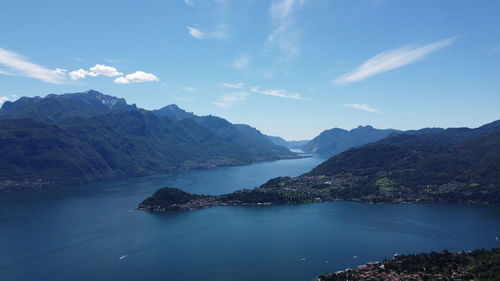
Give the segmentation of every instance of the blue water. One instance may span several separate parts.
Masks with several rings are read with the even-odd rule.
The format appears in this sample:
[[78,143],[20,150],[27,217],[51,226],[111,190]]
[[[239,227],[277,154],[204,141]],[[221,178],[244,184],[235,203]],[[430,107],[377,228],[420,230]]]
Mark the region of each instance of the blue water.
[[295,176],[307,171],[322,161],[318,157],[261,163],[248,166],[178,173],[151,177],[109,181],[42,191],[5,194],[0,194],[0,280],[153,280],[218,280],[314,280],[316,275],[391,257],[396,253],[414,253],[441,249],[460,250],[500,247],[495,237],[500,237],[500,206],[487,206],[423,204],[413,205],[375,205],[352,202],[337,202],[297,205],[250,207],[218,207],[196,211],[162,214],[153,214],[136,210],[136,205],[160,187],[175,186],[190,192],[213,194],[227,193],[237,189],[255,187],[273,177],[284,175]]

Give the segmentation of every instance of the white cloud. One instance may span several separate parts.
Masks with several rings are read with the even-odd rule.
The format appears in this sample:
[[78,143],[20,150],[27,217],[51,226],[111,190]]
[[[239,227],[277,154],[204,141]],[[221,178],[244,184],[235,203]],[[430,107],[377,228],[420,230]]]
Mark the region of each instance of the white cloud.
[[41,80],[48,83],[55,84],[62,84],[67,82],[64,71],[61,69],[52,70],[42,66],[30,62],[24,57],[20,55],[10,51],[0,48],[0,64],[10,69],[10,72],[2,71],[2,74],[19,75]]
[[259,94],[268,95],[277,97],[293,99],[300,100],[309,100],[305,98],[302,98],[299,94],[290,92],[286,90],[282,89],[264,90],[262,90],[257,87],[252,87],[250,90],[251,92]]
[[343,106],[347,108],[359,110],[376,113],[381,113],[380,111],[372,107],[367,104],[350,104],[344,103]]
[[97,74],[92,72],[90,72],[80,68],[80,69],[73,71],[69,72],[70,79],[74,80],[78,80],[86,78],[86,76],[90,76],[94,77],[98,75]]
[[91,72],[96,74],[97,75],[103,75],[109,77],[114,77],[123,75],[124,74],[120,72],[119,73],[117,69],[113,67],[100,64],[96,64],[95,66],[89,69],[90,71]]
[[158,77],[151,73],[146,73],[142,71],[136,71],[135,73],[129,74],[125,76],[119,77],[114,80],[115,83],[120,84],[140,83],[143,82],[152,82],[159,81]]
[[191,6],[195,5],[194,4],[192,0],[184,0],[185,4]]
[[218,82],[217,87],[224,88],[234,88],[241,89],[245,86],[244,85],[243,83],[219,83]]
[[68,72],[68,70],[60,68],[57,68],[53,71],[56,73],[60,75],[65,76]]
[[415,62],[425,58],[429,54],[452,44],[456,39],[453,37],[422,46],[409,46],[391,50],[378,54],[366,61],[353,71],[337,78],[334,82],[339,83],[348,83],[360,81],[375,75],[401,67]]
[[235,105],[243,102],[247,99],[248,95],[248,93],[244,92],[238,92],[234,93],[226,93],[221,96],[215,101],[212,103],[215,105],[222,108],[229,108]]
[[78,80],[86,78],[87,76],[96,77],[100,75],[103,75],[109,77],[114,77],[119,76],[124,74],[120,72],[119,73],[117,69],[113,67],[100,64],[97,64],[93,67],[92,67],[88,70],[81,69],[81,68],[77,70],[69,72],[70,79],[74,80]]
[[244,55],[240,55],[234,60],[232,66],[236,69],[240,69],[244,68],[250,63],[250,59],[248,56]]
[[9,100],[9,98],[5,96],[0,96],[0,106],[4,104],[3,103]]
[[216,31],[212,32],[204,32],[197,28],[187,26],[188,31],[191,36],[198,39],[209,38],[222,39],[226,38],[226,33],[224,32],[225,28],[225,25],[220,25]]
[[201,39],[206,36],[203,32],[196,28],[187,26],[188,31],[191,36],[198,39]]
[[271,4],[270,13],[274,28],[268,36],[267,41],[268,44],[275,46],[284,54],[287,59],[290,59],[298,55],[300,49],[298,45],[298,41],[300,37],[300,31],[294,28],[294,21],[295,23],[294,15],[295,11],[299,9],[306,0],[278,0],[280,1],[275,1]]

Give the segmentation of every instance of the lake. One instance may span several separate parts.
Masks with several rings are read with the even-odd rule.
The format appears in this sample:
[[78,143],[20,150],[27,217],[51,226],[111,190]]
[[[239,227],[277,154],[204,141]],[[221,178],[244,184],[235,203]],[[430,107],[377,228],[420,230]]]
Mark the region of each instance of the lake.
[[312,156],[304,159],[272,161],[245,166],[192,171],[155,176],[108,181],[41,191],[0,194],[0,280],[65,280],[180,280],[184,281],[197,280],[250,280],[314,280],[317,275],[391,257],[396,254],[448,249],[453,251],[500,247],[495,237],[500,237],[500,206],[482,205],[455,205],[433,204],[398,205],[391,204],[377,205],[345,201],[297,205],[246,207],[216,207],[197,211],[157,214],[135,210],[138,204],[157,189],[166,186],[177,187],[189,192],[209,194],[221,194],[244,188],[253,188],[276,176],[295,176],[308,171],[323,160]]

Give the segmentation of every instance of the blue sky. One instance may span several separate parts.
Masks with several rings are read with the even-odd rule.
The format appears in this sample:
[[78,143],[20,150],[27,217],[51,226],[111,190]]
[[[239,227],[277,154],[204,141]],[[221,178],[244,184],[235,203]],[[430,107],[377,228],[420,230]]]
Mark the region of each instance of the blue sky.
[[326,129],[337,127],[348,129],[367,124],[380,128],[415,129],[425,127],[478,126],[500,118],[500,1],[445,1],[347,0],[343,1],[315,0],[251,0],[91,1],[8,1],[0,0],[0,102],[14,100],[20,96],[44,96],[50,93],[78,92],[93,89],[123,98],[146,109],[156,109],[172,103],[200,115],[212,114],[223,117],[234,123],[250,124],[265,133],[292,139],[310,139]]

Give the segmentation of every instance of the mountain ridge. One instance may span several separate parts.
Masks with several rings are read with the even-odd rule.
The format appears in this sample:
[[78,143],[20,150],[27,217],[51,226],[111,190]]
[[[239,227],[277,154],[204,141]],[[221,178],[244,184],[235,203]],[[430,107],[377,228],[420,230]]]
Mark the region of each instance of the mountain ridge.
[[363,126],[360,125],[356,128],[349,130],[338,128],[334,128],[324,131],[304,145],[302,148],[305,152],[312,153],[316,153],[324,157],[330,157],[343,152],[351,148],[374,142],[387,137],[392,134],[402,132],[394,129],[377,129],[369,125]]
[[[44,98],[22,98],[17,101],[4,104],[0,110],[0,154],[2,158],[0,165],[0,190],[16,190],[79,183],[102,179],[132,176],[141,176],[187,169],[203,169],[231,165],[242,165],[260,161],[299,157],[287,149],[270,143],[258,130],[250,127],[233,125],[226,120],[216,117],[211,118],[222,122],[235,134],[225,136],[205,125],[190,118],[174,119],[127,104],[125,100],[91,90],[86,92],[57,95],[48,95]],[[242,133],[250,130],[254,135]]]
[[178,194],[170,189],[161,189],[140,204],[139,209],[161,212],[172,210],[192,210],[221,205],[249,205],[294,204],[342,200],[349,200],[376,203],[452,202],[457,203],[500,203],[500,120],[473,129],[465,128],[453,128],[429,131],[425,129],[404,134],[397,134],[374,143],[366,144],[331,157],[307,173],[296,177],[277,177],[256,188],[243,190],[224,195],[199,197],[191,194],[183,194],[184,202],[176,202],[169,194]]

